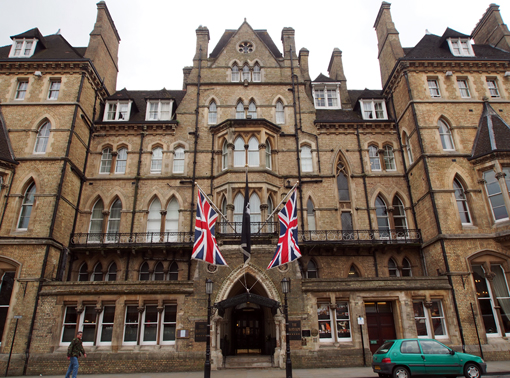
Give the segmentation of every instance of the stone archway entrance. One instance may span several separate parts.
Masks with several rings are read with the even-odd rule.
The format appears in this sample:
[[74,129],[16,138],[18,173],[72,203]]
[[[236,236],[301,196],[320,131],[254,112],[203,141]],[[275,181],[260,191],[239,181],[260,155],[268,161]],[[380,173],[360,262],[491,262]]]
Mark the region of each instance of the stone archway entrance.
[[227,356],[267,356],[271,361],[271,366],[279,366],[281,338],[284,333],[284,321],[280,311],[279,293],[271,280],[257,267],[248,264],[233,271],[223,283],[215,302],[217,312],[212,324],[216,342],[212,349],[212,356],[217,356],[213,364],[217,367],[224,366]]

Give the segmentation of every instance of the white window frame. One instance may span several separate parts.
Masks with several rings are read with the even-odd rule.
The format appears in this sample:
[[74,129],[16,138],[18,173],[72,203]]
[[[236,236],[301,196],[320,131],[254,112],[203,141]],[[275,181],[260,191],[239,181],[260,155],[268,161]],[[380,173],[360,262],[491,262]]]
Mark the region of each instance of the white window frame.
[[[107,270],[106,276],[105,277],[105,281],[109,281],[112,282],[116,281],[117,275],[117,266],[116,262],[111,262],[108,267]],[[111,279],[112,277],[113,275],[115,278],[116,279]],[[115,265],[115,270],[113,270],[113,268]]]
[[491,98],[499,98],[501,97],[498,86],[497,81],[495,78],[487,78],[486,81],[489,92]]
[[[493,206],[491,199],[491,197],[498,196],[496,195],[501,195],[504,200],[504,195],[499,181],[495,176],[496,175],[494,171],[490,170],[483,172],[483,178],[485,182],[485,186],[487,198],[490,206],[494,221],[497,223],[509,220],[509,217],[508,210],[503,200],[503,206],[498,206],[504,208],[507,215],[508,216],[498,219],[496,219]],[[497,193],[489,194],[488,188],[488,184],[492,183],[497,183],[498,186],[500,191]],[[487,180],[489,174],[494,175],[494,180],[489,183]]]
[[[151,163],[150,172],[152,174],[158,174],[162,172],[163,149],[162,147],[161,147],[156,147],[152,149]],[[161,155],[159,156],[155,154],[157,153],[158,155],[160,150],[161,151]]]
[[[339,90],[340,84],[323,83],[313,83],[313,95],[315,107],[317,109],[341,109],[341,101],[340,94]],[[331,105],[329,100],[333,100],[337,103],[335,104],[331,101]],[[323,96],[319,97],[319,92],[321,92]],[[334,93],[334,96],[330,96],[330,95]]]
[[403,143],[405,146],[409,163],[409,165],[411,165],[415,162],[414,161],[412,153],[411,145],[409,137],[405,131],[403,134]]
[[260,65],[256,64],[255,64],[253,69],[252,78],[253,78],[253,82],[261,82],[261,69]]
[[240,75],[239,66],[236,64],[234,64],[231,69],[231,82],[239,82],[240,80]]
[[14,99],[20,101],[25,99],[28,90],[29,80],[30,79],[18,79],[16,89],[15,95]]
[[208,124],[216,124],[217,122],[217,106],[215,101],[211,101],[209,105],[208,112]]
[[127,148],[123,147],[118,150],[117,153],[115,165],[115,173],[118,174],[124,174],[126,173],[127,161],[128,152]]
[[440,98],[441,96],[440,88],[439,87],[439,83],[438,79],[434,78],[428,78],[427,81],[428,85],[429,93],[432,98]]
[[[137,305],[126,305],[125,308],[124,315],[123,334],[122,341],[122,345],[137,345],[137,342],[140,335],[139,331],[140,325],[140,314],[138,311]],[[137,340],[133,341],[125,341],[126,333],[126,326],[129,324],[133,325],[135,324],[137,325],[136,330],[137,328],[136,337]],[[137,311],[137,321],[135,322],[127,322],[127,316],[129,307],[134,307]]]
[[301,146],[301,151],[300,155],[301,161],[301,168],[302,172],[313,172],[313,157],[312,150],[311,146],[307,145],[303,145],[305,146]]
[[[59,344],[68,346],[70,341],[63,341],[64,331],[66,326],[69,326],[74,325],[74,329],[72,338],[74,338],[76,334],[76,328],[79,321],[80,316],[81,315],[77,313],[76,309],[76,305],[67,305],[65,307],[63,320]],[[76,323],[65,323],[67,312],[69,308],[73,309],[73,307],[76,314]]]
[[[9,54],[9,58],[30,58],[33,54],[35,50],[38,40],[39,39],[13,39],[13,43]],[[20,48],[17,48],[19,42],[21,44]],[[32,45],[28,46],[30,42]]]
[[47,100],[57,100],[59,95],[61,84],[61,79],[51,79],[49,83],[48,96]]
[[[330,342],[328,343],[334,342],[335,338],[334,317],[329,303],[317,302],[317,316],[319,316],[319,311],[325,315],[329,315],[329,318],[319,319],[318,320],[319,338],[319,342]],[[328,326],[329,324],[330,337],[320,337],[323,330],[327,336]]]
[[245,143],[244,139],[240,136],[238,136],[234,141],[234,167],[245,167],[246,163],[246,156]]
[[[362,112],[363,119],[368,120],[387,120],[388,118],[385,104],[385,100],[360,100]],[[375,105],[380,105],[382,109],[377,109]]]
[[[90,281],[95,282],[93,281],[99,282],[104,281],[105,275],[102,270],[102,264],[101,262],[97,262],[94,266],[92,273],[90,277]],[[96,280],[96,274],[100,275],[101,279],[100,280]]]
[[[103,333],[103,327],[114,327],[116,306],[114,305],[104,305],[99,317],[99,320],[97,326],[97,338],[96,345],[100,346],[105,345],[111,345],[112,341],[101,341],[101,340]],[[109,308],[113,307],[113,321],[111,322],[105,322],[104,317],[105,312],[107,307]],[[112,340],[113,338],[113,328],[112,330]]]
[[51,124],[49,121],[45,121],[41,126],[38,131],[36,138],[36,142],[34,148],[34,154],[45,154],[47,149],[49,139],[51,130]]
[[284,106],[282,101],[277,101],[276,106],[276,111],[275,109],[276,117],[276,123],[279,124],[285,124],[285,113]]
[[[389,277],[400,277],[400,275],[401,275],[396,262],[394,258],[390,258],[388,261],[388,269]],[[390,273],[392,272],[396,273],[393,275]]]
[[259,167],[260,165],[259,140],[254,136],[253,136],[249,139],[248,146],[247,155],[248,165],[250,167]]
[[[103,122],[129,121],[130,117],[131,108],[132,102],[131,100],[120,100],[114,101],[108,100],[106,104],[104,113]],[[109,115],[111,115],[114,117],[110,119]]]
[[257,117],[257,108],[256,104],[253,100],[251,101],[250,101],[248,109],[247,118],[254,119],[258,118]]
[[228,168],[228,149],[226,140],[223,144],[222,149],[222,170],[224,170]]
[[112,149],[109,147],[105,147],[107,148],[102,149],[101,155],[100,168],[100,174],[110,174],[111,172],[112,160],[113,160]]
[[178,242],[178,235],[173,233],[179,232],[180,214],[180,206],[178,201],[174,196],[169,202],[166,209],[167,211],[165,222],[165,233],[168,233],[165,239],[166,242]]
[[438,130],[442,147],[443,151],[455,151],[455,145],[454,143],[450,125],[445,121],[443,119],[439,119],[438,122]]
[[[337,341],[338,342],[347,342],[352,341],[352,334],[350,314],[349,303],[346,301],[337,301],[336,305],[337,307],[334,312],[335,322],[335,333]],[[350,335],[351,336],[345,337],[340,337],[339,334],[339,323],[341,322],[347,322],[348,324],[348,331]],[[339,313],[339,305],[345,305],[347,308],[347,315],[345,318],[345,316],[340,318]]]
[[[173,100],[147,100],[146,117],[146,121],[166,121],[171,120],[172,116],[173,108]],[[168,105],[168,111],[163,111],[163,105]],[[157,106],[155,110],[151,110],[152,105]],[[163,114],[168,112],[168,116]]]
[[[468,203],[464,188],[461,182],[456,178],[454,178],[453,183],[454,195],[461,222],[462,225],[472,225],[472,218],[470,212]],[[462,222],[462,216],[460,217],[461,207],[463,208],[461,212],[467,213],[468,222]]]
[[[158,329],[160,314],[157,309],[157,304],[148,304],[147,306],[146,304],[142,315],[141,323],[140,338],[140,345],[157,345],[158,335]],[[146,321],[147,309],[148,307],[155,308],[157,317],[156,318],[156,324],[155,322],[156,328],[156,340],[154,341],[144,341],[144,334],[147,322]]]
[[[419,317],[415,315],[415,320],[421,320],[425,322],[426,327],[427,335],[417,335],[418,338],[422,338],[447,339],[448,337],[448,332],[445,319],[443,306],[441,300],[436,299],[432,299],[431,302],[438,303],[438,307],[441,312],[441,316],[433,316],[430,311],[425,305],[424,301],[418,300],[413,301],[413,306],[415,302],[420,304],[423,310],[424,316]],[[440,319],[444,330],[445,335],[438,335],[432,334],[432,321],[435,319]]]
[[384,166],[386,171],[396,171],[395,157],[394,154],[393,147],[390,145],[385,145],[383,148],[384,152],[383,154]]
[[246,113],[245,115],[244,105],[242,101],[239,101],[236,106],[236,119],[246,119]]
[[271,170],[272,168],[272,164],[271,153],[272,155],[271,146],[269,140],[266,140],[266,147],[265,151],[266,157],[266,168]]
[[471,96],[467,79],[461,78],[463,79],[457,79],[457,82],[460,94],[462,98],[471,98]]
[[470,40],[465,38],[448,38],[448,44],[452,55],[457,56],[475,56],[474,52],[471,45]]
[[[117,198],[112,204],[110,208],[107,225],[106,242],[117,242],[119,237],[120,230],[120,226],[122,210],[122,204],[121,200]],[[117,203],[118,202],[120,206],[118,218],[113,218],[113,211],[114,207]]]
[[[176,341],[177,335],[177,305],[175,304],[166,304],[165,303],[163,312],[161,314],[161,318],[162,316],[160,323],[161,324],[159,332],[160,338],[160,345],[174,345]],[[175,329],[174,340],[170,340],[166,341],[163,340],[165,326],[171,326],[173,325]],[[175,308],[175,314],[176,318],[175,321],[173,321],[165,322],[165,317],[167,310],[167,308],[172,308],[170,307]],[[174,311],[170,311],[168,312],[172,312]]]
[[244,64],[242,70],[242,80],[243,82],[246,81],[250,82],[251,80],[251,72],[248,64]]
[[382,169],[381,167],[380,156],[377,145],[370,145],[368,146],[369,154],[369,158],[371,171],[381,171]]
[[185,151],[183,147],[179,147],[174,150],[173,168],[173,173],[176,174],[182,174],[184,173],[185,163]]
[[[97,317],[95,307],[95,305],[85,305],[82,313],[78,315],[78,322],[79,320],[78,330],[84,332],[84,328],[87,327],[94,327],[94,331],[92,333],[93,337],[96,334],[97,330]],[[94,316],[94,323],[89,323],[85,322],[85,318],[87,311],[88,309]],[[94,344],[94,340],[92,341],[83,341],[83,346],[93,346]]]
[[[17,225],[17,230],[28,230],[28,226],[30,223],[30,218],[32,217],[33,207],[34,209],[36,191],[37,189],[35,183],[31,183],[27,188],[22,198],[22,202],[19,214]],[[28,218],[27,227],[25,228],[20,227],[23,215],[28,213],[28,216],[25,215],[25,218]],[[32,197],[33,196],[32,202],[27,202],[31,200],[27,198],[27,194],[32,193],[32,187],[33,191]],[[27,209],[30,208],[30,210]]]

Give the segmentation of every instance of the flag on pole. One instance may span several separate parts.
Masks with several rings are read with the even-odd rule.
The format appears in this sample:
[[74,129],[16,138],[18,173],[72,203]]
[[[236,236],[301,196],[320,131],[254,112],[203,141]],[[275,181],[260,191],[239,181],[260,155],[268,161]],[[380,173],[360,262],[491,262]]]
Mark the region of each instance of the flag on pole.
[[297,243],[298,228],[297,207],[297,200],[296,191],[294,188],[294,191],[285,205],[278,215],[280,226],[280,236],[275,254],[267,269],[270,269],[293,261],[301,257],[300,250]]
[[250,212],[249,194],[248,181],[248,171],[246,167],[246,180],[244,200],[243,211],[242,225],[241,240],[241,251],[244,255],[244,261],[245,263],[250,259],[251,255],[251,235]]
[[215,236],[215,222],[217,221],[218,215],[206,198],[206,197],[199,188],[198,191],[198,195],[196,215],[195,234],[195,241],[191,257],[192,259],[201,260],[213,265],[227,265],[227,264],[218,248]]

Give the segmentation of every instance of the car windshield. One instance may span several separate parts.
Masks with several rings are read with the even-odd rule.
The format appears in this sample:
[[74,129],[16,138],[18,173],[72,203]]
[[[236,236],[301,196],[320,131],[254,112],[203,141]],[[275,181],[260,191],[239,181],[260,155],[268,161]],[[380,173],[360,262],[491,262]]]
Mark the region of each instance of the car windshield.
[[388,352],[393,345],[394,343],[394,341],[387,341],[377,350],[375,354],[383,354],[388,353]]

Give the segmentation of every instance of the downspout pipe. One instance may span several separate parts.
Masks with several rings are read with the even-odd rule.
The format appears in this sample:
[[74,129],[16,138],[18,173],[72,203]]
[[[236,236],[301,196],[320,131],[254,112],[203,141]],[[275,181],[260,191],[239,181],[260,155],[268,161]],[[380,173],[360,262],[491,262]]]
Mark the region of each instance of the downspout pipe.
[[295,85],[296,75],[294,74],[294,70],[292,52],[293,50],[291,45],[289,51],[291,66],[291,73],[292,87],[293,101],[294,119],[295,139],[296,143],[297,163],[298,175],[299,185],[297,186],[299,194],[300,202],[301,226],[302,231],[305,232],[304,225],[303,203],[302,192],[302,182],[300,160],[300,154],[298,129],[297,119],[296,96],[296,83]]
[[[405,71],[404,75],[408,89],[409,101],[410,99],[413,118],[417,132],[418,139],[423,161],[427,183],[430,194],[433,211],[438,234],[442,236],[442,230],[438,212],[434,193],[432,189],[432,185],[427,157],[424,154],[424,147],[417,116],[407,71]],[[463,329],[460,317],[455,291],[450,273],[451,271],[445,245],[444,238],[440,236],[440,243],[447,276],[451,289],[457,322],[458,322],[463,352],[465,352],[465,341],[463,333]]]
[[[56,197],[55,198],[55,203],[48,237],[53,238],[53,234],[57,215],[59,202],[61,198],[63,184],[73,137],[79,106],[75,105],[73,117],[66,150],[64,163],[61,171],[61,175]],[[27,342],[25,350],[25,361],[23,371],[23,375],[26,375],[26,373],[30,356],[30,349],[37,310],[37,306],[42,288],[42,285],[44,281],[44,276],[49,255],[50,246],[46,246],[45,252],[41,268],[36,297],[35,299]],[[85,73],[82,73],[81,79],[78,91],[76,103],[80,102],[85,77]]]

